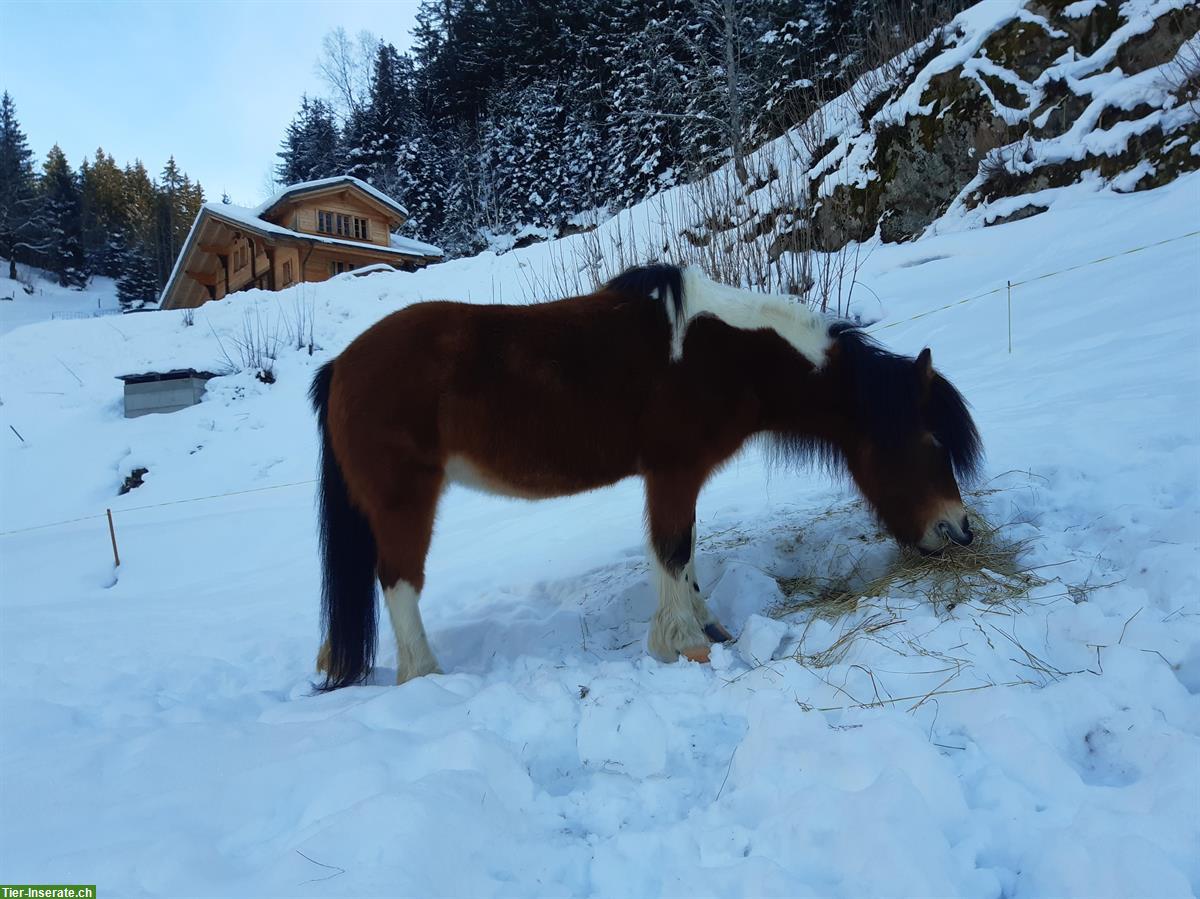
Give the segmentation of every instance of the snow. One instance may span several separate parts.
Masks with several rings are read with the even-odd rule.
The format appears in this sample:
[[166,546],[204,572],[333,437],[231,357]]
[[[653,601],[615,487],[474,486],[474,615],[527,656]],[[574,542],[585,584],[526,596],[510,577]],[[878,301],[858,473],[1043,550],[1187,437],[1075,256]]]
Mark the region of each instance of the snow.
[[[98,321],[53,321],[10,330],[0,343],[3,451],[0,553],[0,805],[0,857],[7,879],[94,882],[115,895],[1067,895],[1193,895],[1200,887],[1197,754],[1200,750],[1200,422],[1186,413],[1200,398],[1197,238],[1171,242],[1019,287],[1013,294],[1013,354],[1008,354],[1003,293],[907,322],[935,305],[1193,231],[1200,174],[1157,190],[1123,196],[1095,182],[1058,190],[1047,214],[991,229],[946,226],[916,243],[876,247],[857,277],[880,297],[887,345],[912,354],[925,345],[972,403],[989,451],[981,510],[1034,542],[1025,561],[1054,579],[1015,606],[939,608],[899,590],[838,619],[769,616],[782,596],[777,577],[890,564],[891,546],[861,539],[875,528],[846,485],[817,472],[773,470],[751,449],[724,470],[700,497],[698,576],[738,643],[715,649],[711,666],[656,663],[643,650],[653,598],[643,553],[641,485],[633,481],[577,497],[528,504],[451,489],[439,517],[422,605],[432,644],[446,673],[394,687],[394,649],[385,641],[374,684],[312,696],[319,621],[313,503],[314,430],[304,393],[314,369],[378,317],[421,298],[520,299],[586,236],[431,267],[237,295],[195,310],[195,326],[169,311]],[[201,404],[174,414],[122,419],[120,371],[213,365],[249,319],[280,326],[301,309],[313,310],[316,353],[283,343],[270,387],[246,372],[213,379]],[[653,203],[600,227],[652,236]],[[103,510],[113,508],[123,564],[114,572]],[[144,486],[122,497],[116,491],[133,467],[149,468]],[[887,623],[867,639],[852,639],[865,623]],[[96,515],[42,530],[10,531]]]
[[55,319],[98,317],[118,314],[120,310],[114,280],[103,277],[93,277],[85,288],[79,289],[62,287],[54,280],[38,270],[22,265],[18,265],[18,273],[33,289],[32,294],[26,291],[27,283],[8,279],[8,261],[0,257],[0,336],[24,325]]
[[417,256],[440,257],[445,254],[439,247],[407,237],[395,234],[389,234],[389,241],[391,248],[410,255]]
[[1062,14],[1068,18],[1084,18],[1091,14],[1094,10],[1105,5],[1106,0],[1078,0],[1063,7]]

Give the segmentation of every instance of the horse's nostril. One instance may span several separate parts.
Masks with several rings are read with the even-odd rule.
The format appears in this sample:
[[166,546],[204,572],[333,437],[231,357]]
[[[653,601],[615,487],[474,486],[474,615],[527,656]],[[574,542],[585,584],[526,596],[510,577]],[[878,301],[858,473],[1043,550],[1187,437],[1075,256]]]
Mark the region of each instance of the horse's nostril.
[[965,517],[959,527],[947,520],[943,520],[939,522],[936,528],[938,534],[946,541],[960,546],[969,546],[973,542],[974,536]]

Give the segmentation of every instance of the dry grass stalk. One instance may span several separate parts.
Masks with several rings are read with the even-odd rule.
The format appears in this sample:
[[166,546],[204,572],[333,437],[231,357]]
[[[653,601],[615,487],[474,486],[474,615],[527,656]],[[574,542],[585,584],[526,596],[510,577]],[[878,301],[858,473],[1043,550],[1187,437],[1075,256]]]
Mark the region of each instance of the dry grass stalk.
[[[1032,568],[1023,566],[1019,560],[1029,544],[1028,540],[1009,541],[1002,536],[1003,526],[993,527],[974,509],[969,507],[968,512],[977,538],[970,547],[956,547],[951,551],[926,556],[911,550],[900,550],[893,565],[880,575],[865,575],[860,562],[855,562],[847,573],[831,579],[810,575],[777,579],[786,599],[771,612],[775,618],[803,612],[811,617],[838,618],[854,611],[862,599],[917,595],[927,599],[937,610],[948,612],[960,604],[973,602],[985,607],[1026,598],[1033,589],[1049,582]],[[887,539],[880,531],[874,539]]]

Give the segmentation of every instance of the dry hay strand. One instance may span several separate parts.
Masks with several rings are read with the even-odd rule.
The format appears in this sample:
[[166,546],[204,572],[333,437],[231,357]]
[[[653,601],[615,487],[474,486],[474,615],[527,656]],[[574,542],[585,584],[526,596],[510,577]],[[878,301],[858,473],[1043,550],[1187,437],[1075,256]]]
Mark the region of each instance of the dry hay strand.
[[[1003,535],[1005,525],[993,526],[973,507],[968,506],[967,512],[976,538],[970,547],[954,547],[928,556],[908,549],[897,550],[892,561],[882,573],[865,573],[865,557],[855,559],[846,573],[830,578],[809,575],[776,578],[786,599],[770,610],[771,617],[780,618],[799,613],[811,617],[840,618],[855,611],[862,600],[892,596],[917,596],[925,598],[939,611],[950,612],[965,602],[990,607],[1019,600],[1049,581],[1036,573],[1037,567],[1022,566],[1021,559],[1031,540],[1007,540]],[[871,616],[853,630],[865,625],[873,630],[885,625]],[[872,540],[878,543],[889,539],[880,531]]]

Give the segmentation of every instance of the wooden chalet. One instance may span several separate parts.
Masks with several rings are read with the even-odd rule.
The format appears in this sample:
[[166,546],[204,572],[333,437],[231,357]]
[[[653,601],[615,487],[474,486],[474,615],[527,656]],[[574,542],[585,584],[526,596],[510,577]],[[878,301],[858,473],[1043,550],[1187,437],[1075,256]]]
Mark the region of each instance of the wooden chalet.
[[315,282],[365,266],[382,263],[410,271],[441,259],[443,253],[436,247],[392,234],[406,221],[407,211],[397,202],[356,178],[345,176],[291,185],[254,210],[217,202],[206,203],[200,210],[160,299],[161,309],[191,308],[249,287],[276,291],[300,282]]

